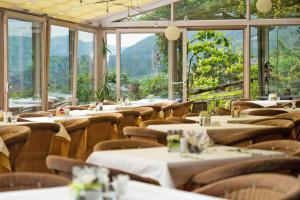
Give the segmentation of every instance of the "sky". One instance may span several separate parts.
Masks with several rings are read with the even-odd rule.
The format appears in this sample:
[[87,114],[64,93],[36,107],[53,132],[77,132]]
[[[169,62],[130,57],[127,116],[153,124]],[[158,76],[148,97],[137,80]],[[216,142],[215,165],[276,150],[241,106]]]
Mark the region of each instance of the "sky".
[[[124,47],[128,47],[134,45],[140,41],[154,34],[144,33],[131,33],[129,34],[122,34],[121,37],[121,42],[122,48]],[[116,34],[108,34],[107,37],[107,44],[111,46],[116,46]]]

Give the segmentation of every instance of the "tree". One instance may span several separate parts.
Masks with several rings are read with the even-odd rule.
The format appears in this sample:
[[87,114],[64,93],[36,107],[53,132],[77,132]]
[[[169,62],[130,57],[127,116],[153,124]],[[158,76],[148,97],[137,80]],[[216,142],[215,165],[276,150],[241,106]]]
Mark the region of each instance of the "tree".
[[[189,42],[188,48],[190,53],[191,53],[189,65],[189,88],[213,88],[223,84],[241,80],[243,79],[243,59],[242,52],[238,51],[234,52],[233,49],[232,43],[222,32],[214,31],[200,31],[194,35],[194,39]],[[194,99],[201,99],[214,98],[228,96],[237,96],[241,94],[241,89],[240,84],[239,86],[227,87],[222,92],[218,91],[212,91],[204,93]]]

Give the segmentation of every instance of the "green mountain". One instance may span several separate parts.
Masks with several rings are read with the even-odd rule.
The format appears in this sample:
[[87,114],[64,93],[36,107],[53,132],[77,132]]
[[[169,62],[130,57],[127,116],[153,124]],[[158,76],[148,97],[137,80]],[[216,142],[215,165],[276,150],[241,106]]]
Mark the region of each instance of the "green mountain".
[[[154,74],[158,72],[157,71],[166,66],[162,66],[159,64],[154,64],[154,57],[157,56],[156,53],[158,51],[156,45],[156,36],[150,36],[133,45],[127,48],[121,52],[121,71],[126,72],[130,78],[140,78],[146,75],[149,76],[150,74]],[[108,64],[108,68],[111,69],[115,69],[116,63],[116,59],[115,55],[110,55]],[[164,55],[158,55],[161,57]]]

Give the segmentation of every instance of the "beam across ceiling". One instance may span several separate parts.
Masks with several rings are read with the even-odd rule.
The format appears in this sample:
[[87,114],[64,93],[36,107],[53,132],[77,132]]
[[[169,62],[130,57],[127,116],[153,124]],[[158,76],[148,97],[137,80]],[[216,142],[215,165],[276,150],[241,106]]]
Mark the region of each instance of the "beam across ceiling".
[[[180,0],[157,0],[150,3],[143,5],[139,7],[139,10],[137,10],[133,8],[128,8],[128,10],[126,11],[115,14],[108,15],[100,17],[97,17],[91,20],[88,20],[94,24],[100,25],[103,23],[105,24],[117,21],[124,19],[129,15],[132,16],[144,13],[148,11],[154,10],[154,9],[168,5],[175,2],[182,1]],[[139,11],[142,10],[143,12]]]

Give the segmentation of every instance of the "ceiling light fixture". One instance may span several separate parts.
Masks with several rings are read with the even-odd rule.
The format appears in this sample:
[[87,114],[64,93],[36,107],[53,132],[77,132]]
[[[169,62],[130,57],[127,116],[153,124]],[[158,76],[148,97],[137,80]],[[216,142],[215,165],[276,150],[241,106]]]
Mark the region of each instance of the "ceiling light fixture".
[[[174,25],[172,25],[173,19],[171,16],[171,24],[169,24],[167,28],[165,30],[165,37],[170,41],[175,41],[179,39],[180,35],[180,31],[178,27]],[[173,4],[173,0],[172,0],[172,4]]]
[[259,12],[263,13],[267,13],[271,11],[272,9],[273,4],[271,0],[258,0],[256,4],[256,7]]

